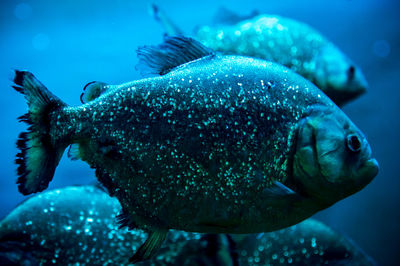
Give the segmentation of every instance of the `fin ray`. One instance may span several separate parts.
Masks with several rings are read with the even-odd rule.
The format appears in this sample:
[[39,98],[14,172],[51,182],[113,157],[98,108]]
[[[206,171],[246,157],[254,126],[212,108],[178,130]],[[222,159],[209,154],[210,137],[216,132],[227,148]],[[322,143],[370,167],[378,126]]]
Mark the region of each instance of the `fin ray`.
[[79,144],[71,144],[68,150],[67,154],[68,158],[69,158],[74,161],[77,160],[81,159],[80,151],[79,148],[80,150]]
[[275,181],[270,187],[265,189],[265,191],[267,191],[272,194],[276,196],[292,195],[296,195],[296,191],[295,193],[294,191],[283,184],[281,182]]
[[20,151],[16,156],[15,162],[18,166],[17,170],[18,178],[17,182],[19,191],[25,195],[37,192],[42,191],[47,187],[53,176],[56,168],[67,145],[63,143],[53,143],[49,132],[50,122],[48,118],[49,113],[66,105],[48,90],[40,81],[36,79],[32,73],[25,71],[21,71],[15,70],[14,84],[13,88],[24,95],[29,107],[28,113],[19,117],[19,121],[29,124],[28,131],[20,134],[17,142],[17,146]]
[[175,36],[173,37],[165,36],[162,44],[155,46],[146,46],[140,47],[137,51],[137,55],[139,59],[139,63],[136,67],[143,74],[156,74],[163,75],[168,73],[173,69],[184,64],[201,58],[216,54],[213,50],[205,46],[199,42],[191,38],[183,36]]
[[136,263],[150,258],[156,254],[156,253],[159,249],[166,238],[168,233],[168,230],[159,229],[159,230],[154,231],[150,232],[148,237],[145,242],[141,245],[134,255],[128,260],[132,263]]
[[125,208],[122,208],[122,209],[121,213],[117,215],[117,221],[119,225],[119,229],[126,227],[128,227],[129,230],[132,230],[138,228],[138,226],[134,221],[132,218],[132,217]]

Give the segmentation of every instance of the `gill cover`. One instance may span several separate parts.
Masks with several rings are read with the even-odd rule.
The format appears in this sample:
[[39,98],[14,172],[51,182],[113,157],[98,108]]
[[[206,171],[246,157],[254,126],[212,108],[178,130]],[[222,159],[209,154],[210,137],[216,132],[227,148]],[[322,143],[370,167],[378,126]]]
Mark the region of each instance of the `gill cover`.
[[327,121],[324,116],[315,116],[313,117],[308,117],[301,121],[299,132],[298,150],[295,157],[305,173],[310,176],[322,175],[328,182],[333,182],[339,178],[342,164],[343,164],[342,159],[338,155],[343,153],[344,147],[342,143],[344,133],[337,120]]

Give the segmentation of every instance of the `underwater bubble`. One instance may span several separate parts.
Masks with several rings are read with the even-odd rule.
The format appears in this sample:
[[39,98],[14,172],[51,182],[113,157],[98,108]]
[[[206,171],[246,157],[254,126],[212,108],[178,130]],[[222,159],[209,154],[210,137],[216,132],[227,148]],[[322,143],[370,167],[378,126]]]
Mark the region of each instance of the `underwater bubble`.
[[381,57],[387,57],[390,53],[391,47],[390,49],[390,44],[385,40],[378,40],[374,42],[373,47],[373,52],[376,56]]
[[17,19],[24,20],[28,18],[32,15],[32,9],[30,5],[26,3],[21,3],[17,5],[16,6],[14,10],[14,14]]
[[50,39],[49,39],[48,35],[41,33],[39,33],[33,38],[32,43],[33,47],[37,50],[46,50],[48,47],[50,43]]

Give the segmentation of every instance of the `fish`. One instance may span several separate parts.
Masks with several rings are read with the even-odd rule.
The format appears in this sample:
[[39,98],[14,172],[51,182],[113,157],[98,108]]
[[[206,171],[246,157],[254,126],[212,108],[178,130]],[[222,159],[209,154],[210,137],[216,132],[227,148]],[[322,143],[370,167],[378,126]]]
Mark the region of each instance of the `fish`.
[[281,65],[250,57],[221,55],[191,38],[180,36],[168,37],[159,45],[139,47],[138,51],[139,63],[146,72],[160,75],[117,85],[89,85],[81,98],[89,101],[77,107],[69,106],[51,92],[30,72],[15,70],[14,89],[25,96],[30,111],[19,119],[29,124],[28,131],[21,133],[16,145],[20,150],[16,157],[19,191],[25,195],[43,191],[52,179],[56,168],[65,149],[70,145],[70,158],[86,161],[94,169],[98,180],[122,204],[122,213],[118,216],[121,226],[143,229],[150,236],[131,258],[132,263],[154,256],[171,229],[203,233],[227,233],[242,234],[274,231],[297,223],[365,187],[379,172],[379,164],[372,156],[371,148],[365,136],[331,100],[309,81]]
[[[20,265],[22,256],[27,263],[23,265],[73,264],[92,265],[116,264],[121,265],[129,265],[129,258],[131,253],[136,251],[140,245],[146,238],[146,234],[140,230],[128,230],[128,228],[119,228],[116,217],[121,210],[121,205],[115,197],[111,197],[100,185],[85,185],[83,186],[73,186],[47,191],[25,200],[0,221],[0,263],[8,260],[9,264]],[[161,250],[163,256],[157,259],[157,265],[164,265],[168,262],[174,265],[176,250],[179,250],[184,242],[197,240],[201,239],[198,234],[179,231],[170,234]],[[151,265],[149,261],[143,265]]]
[[[193,37],[208,47],[225,54],[234,54],[255,57],[279,63],[286,66],[312,82],[334,101],[338,106],[342,106],[358,97],[366,92],[369,86],[361,69],[341,50],[319,32],[305,23],[289,18],[277,15],[267,14],[260,14],[254,11],[249,16],[241,16],[222,7],[217,13],[214,24],[195,27]],[[154,18],[161,23],[167,34],[174,35],[184,33],[157,5],[151,5],[151,13]]]
[[[115,197],[110,197],[104,189],[97,185],[86,185],[82,186],[72,186],[51,190],[32,197],[23,202],[0,221],[0,263],[8,265],[27,265],[54,264],[61,263],[65,264],[96,265],[112,264],[127,265],[130,254],[136,250],[145,239],[145,234],[140,230],[119,229],[115,218],[121,210],[121,205]],[[248,235],[206,234],[190,233],[182,231],[171,231],[158,256],[146,261],[140,262],[136,265],[205,265],[209,266],[263,264],[277,265],[285,263],[293,265],[374,265],[377,264],[354,243],[322,222],[310,218],[294,226],[274,232]]]
[[236,251],[239,257],[239,265],[250,265],[254,264],[263,265],[353,265],[371,265],[377,265],[376,261],[364,251],[352,240],[345,235],[336,231],[323,222],[310,218],[302,222],[291,227],[268,233],[246,235],[243,237],[239,235],[231,235],[236,245]]

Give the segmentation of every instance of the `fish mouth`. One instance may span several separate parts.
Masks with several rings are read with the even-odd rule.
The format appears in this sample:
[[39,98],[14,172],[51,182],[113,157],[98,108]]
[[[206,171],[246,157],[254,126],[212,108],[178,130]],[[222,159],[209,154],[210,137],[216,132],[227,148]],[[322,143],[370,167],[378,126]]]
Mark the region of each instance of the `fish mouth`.
[[379,171],[380,168],[378,163],[376,159],[375,158],[371,158],[366,161],[360,166],[358,176],[361,178],[357,181],[358,185],[363,187],[370,183],[377,175]]

